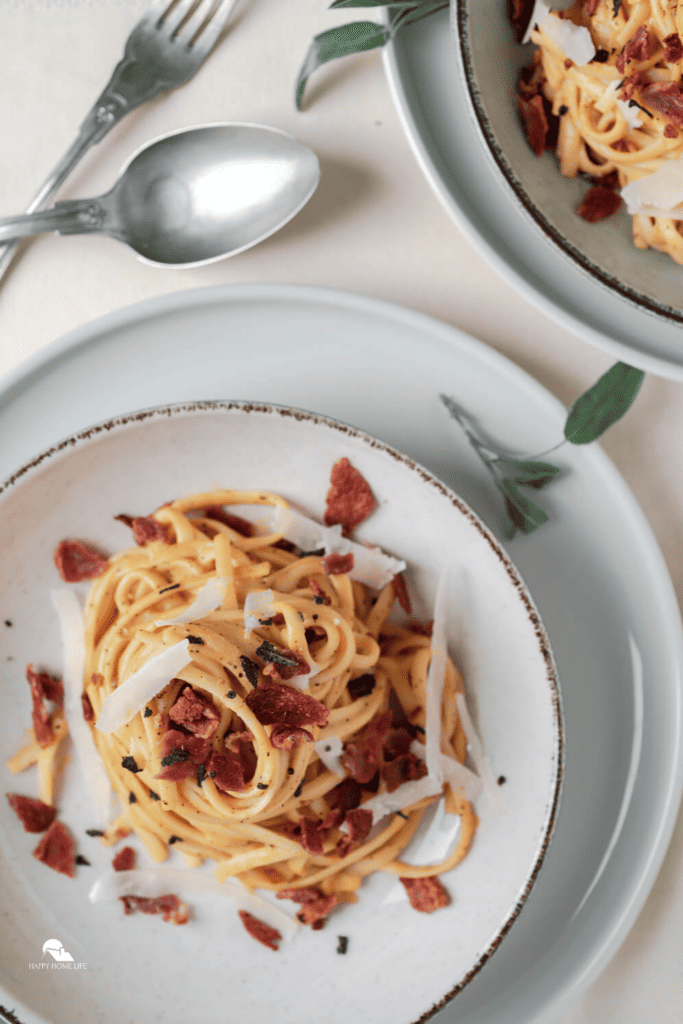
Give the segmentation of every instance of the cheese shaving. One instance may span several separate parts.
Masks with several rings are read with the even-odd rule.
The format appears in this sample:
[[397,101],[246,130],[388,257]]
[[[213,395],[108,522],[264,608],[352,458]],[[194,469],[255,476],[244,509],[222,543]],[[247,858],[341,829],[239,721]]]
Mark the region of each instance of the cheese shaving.
[[674,219],[683,219],[683,155],[676,159],[664,161],[657,171],[627,184],[620,192],[627,206],[628,214],[668,217]]
[[523,45],[530,41],[531,33],[535,28],[543,23],[550,13],[550,8],[540,0],[536,0],[531,16],[524,35],[521,41]]
[[198,591],[193,602],[183,611],[172,617],[167,619],[155,621],[154,625],[158,627],[170,625],[184,624],[198,620],[219,608],[223,600],[227,581],[224,577],[213,577]]
[[426,682],[425,735],[426,763],[429,776],[441,784],[443,780],[440,743],[441,733],[441,709],[447,657],[446,632],[449,578],[449,569],[445,566],[439,579],[435,601],[431,645],[431,659]]
[[220,883],[214,878],[197,871],[174,869],[147,868],[116,872],[108,872],[97,879],[89,893],[89,902],[96,903],[114,901],[126,895],[152,898],[173,893],[184,899],[197,895],[221,896],[233,903],[237,910],[245,910],[281,931],[285,937],[293,937],[299,929],[299,924],[281,909],[268,900],[248,891],[241,883],[232,878]]
[[109,733],[124,725],[154,697],[184,668],[191,662],[192,658],[188,651],[190,641],[186,638],[178,643],[166,648],[148,662],[139,670],[118,686],[104,701],[96,725],[101,732]]
[[500,796],[495,777],[488,757],[485,752],[484,746],[477,732],[467,706],[463,693],[457,693],[456,698],[456,704],[467,740],[467,750],[481,780],[484,791],[489,795],[496,809],[503,810],[504,806]]
[[[448,782],[456,789],[461,789],[468,800],[473,801],[478,797],[482,789],[482,782],[478,775],[467,767],[448,755],[441,753],[441,770],[444,781]],[[413,740],[410,749],[417,757],[424,761],[426,757],[426,748],[419,740]]]
[[280,532],[288,540],[295,544],[304,551],[323,548],[325,554],[335,553],[344,554],[352,553],[354,557],[354,567],[349,573],[350,578],[379,591],[396,576],[407,568],[405,562],[388,555],[376,547],[370,547],[348,539],[342,536],[342,529],[340,525],[328,527],[313,520],[291,509],[283,509],[278,507],[273,510],[272,532]]
[[577,66],[583,66],[587,64],[594,58],[596,50],[589,31],[586,27],[574,25],[569,19],[562,19],[550,12],[540,24],[541,30],[565,53],[566,57],[573,61]]
[[341,756],[343,752],[343,742],[340,736],[334,735],[326,739],[319,740],[315,744],[315,748],[316,752],[327,769],[333,772],[342,779],[346,775],[345,771],[341,765]]
[[260,620],[269,618],[276,614],[272,604],[273,600],[273,591],[269,589],[264,591],[252,591],[247,594],[244,606],[244,625],[246,630],[252,630],[257,628],[262,624]]
[[52,592],[52,601],[59,619],[63,651],[64,710],[87,792],[91,802],[97,824],[106,827],[114,815],[113,795],[109,779],[97,749],[90,729],[83,716],[82,696],[85,655],[82,609],[74,591],[61,588]]
[[373,825],[387,815],[411,806],[424,798],[442,794],[442,783],[427,775],[420,779],[404,783],[391,793],[380,793],[362,804],[362,810],[371,810],[373,818]]

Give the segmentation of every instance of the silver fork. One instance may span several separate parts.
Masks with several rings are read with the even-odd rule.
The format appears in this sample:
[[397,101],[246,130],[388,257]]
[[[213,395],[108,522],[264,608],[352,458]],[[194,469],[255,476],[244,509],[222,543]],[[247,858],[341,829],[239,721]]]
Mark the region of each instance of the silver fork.
[[[162,92],[184,84],[198,69],[212,50],[237,0],[155,0],[134,28],[126,41],[123,58],[116,66],[108,83],[88,114],[75,140],[46,180],[25,212],[30,213],[44,209],[49,200],[90,147],[97,143],[129,112]],[[0,247],[0,278],[13,258],[17,242]]]

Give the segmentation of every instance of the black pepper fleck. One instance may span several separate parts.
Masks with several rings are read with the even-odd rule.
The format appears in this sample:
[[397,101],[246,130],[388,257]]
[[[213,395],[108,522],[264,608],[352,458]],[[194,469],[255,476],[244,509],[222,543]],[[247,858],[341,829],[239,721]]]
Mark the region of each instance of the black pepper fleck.
[[569,109],[565,104],[561,105],[558,111],[558,116],[563,116],[568,113],[568,109]]
[[151,799],[155,801],[159,801],[159,796],[154,791],[150,790],[149,791],[149,795]]
[[186,636],[190,644],[202,646],[204,645],[204,641],[201,637],[190,635]]
[[174,835],[171,835],[168,841],[170,846],[178,842],[182,842],[182,838],[178,836]]
[[152,716],[153,712],[151,708],[146,706],[143,715],[144,718],[148,718],[148,717]]
[[318,605],[320,605],[324,603],[324,598],[320,595],[314,595],[313,598],[313,602]]
[[293,767],[289,767],[288,769],[288,773],[289,775],[293,775],[294,774],[294,770]]
[[258,665],[246,655],[241,655],[240,660],[244,673],[249,683],[253,686],[257,686],[259,669]]
[[499,776],[497,780],[497,784],[500,786],[504,785],[507,781],[505,776],[501,775],[502,776]]
[[91,866],[91,862],[86,859],[83,855],[80,854],[76,856],[75,861],[76,864],[86,866]]
[[399,816],[405,820],[408,820],[408,816],[401,811],[396,809],[395,813]]
[[133,804],[137,802],[135,794],[131,791],[128,798],[129,804]]
[[216,775],[216,771],[214,770],[213,770],[209,772],[209,776],[213,779]]
[[257,783],[257,788],[261,790],[265,790],[269,789],[268,784],[262,783]]
[[604,63],[608,60],[609,56],[609,52],[602,48],[598,48],[593,58],[593,62]]
[[235,699],[238,693],[234,690],[230,690],[226,695],[228,699]]
[[294,796],[298,798],[301,795],[303,787],[303,779],[302,781],[298,786],[294,792]]
[[9,628],[11,628],[13,625],[12,621],[8,619],[7,618],[4,622],[5,626]]
[[203,782],[207,776],[206,768],[204,764],[199,764],[197,767],[197,771],[196,776],[197,780],[197,784],[201,786]]
[[93,837],[100,837],[104,835],[103,830],[93,829],[86,830],[86,835]]
[[175,583],[175,584],[167,586],[159,591],[160,595],[170,591],[177,589],[180,587],[180,583]]
[[339,935],[338,939],[337,954],[346,954],[348,947],[348,937]]
[[121,762],[121,766],[133,773],[137,773],[143,771],[138,766],[135,758],[129,755],[123,758]]

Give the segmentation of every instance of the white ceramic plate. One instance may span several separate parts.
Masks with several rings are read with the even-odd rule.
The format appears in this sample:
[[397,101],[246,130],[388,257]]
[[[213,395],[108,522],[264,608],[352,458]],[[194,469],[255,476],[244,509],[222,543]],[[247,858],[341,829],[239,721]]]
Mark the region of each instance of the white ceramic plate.
[[[651,887],[669,840],[683,782],[680,737],[682,643],[680,619],[670,580],[648,526],[628,489],[598,447],[565,447],[555,453],[563,477],[538,496],[551,518],[540,530],[506,545],[533,597],[550,636],[563,690],[566,756],[562,803],[555,835],[537,883],[507,939],[474,980],[434,1020],[464,1024],[544,1024],[559,1017],[590,985],[628,932]],[[323,290],[258,285],[202,290],[156,299],[92,323],[52,346],[5,381],[0,397],[0,480],[58,438],[77,433],[92,423],[146,406],[210,399],[254,400],[292,405],[351,423],[406,453],[459,493],[495,533],[502,530],[501,508],[484,469],[437,398],[440,391],[456,396],[491,437],[518,453],[546,450],[561,440],[566,411],[528,376],[482,344],[432,319],[378,301]],[[27,897],[18,933],[24,944],[42,950],[44,906]],[[19,985],[29,1006],[39,983],[24,966],[3,961],[10,1009]],[[159,1000],[156,1016],[167,1020],[162,975],[149,927],[150,946],[140,964],[140,974],[153,979]],[[230,965],[211,989],[229,1021]],[[3,628],[3,660],[14,656],[11,629]],[[16,891],[0,889],[0,908],[15,904]],[[89,1021],[98,1019],[92,1002],[82,1009]],[[24,1012],[22,1024],[40,1020]],[[0,623],[12,614],[2,606]]]
[[[26,977],[32,1001],[21,991],[22,1001],[48,1019],[87,1020],[87,1000],[97,1005],[98,1020],[112,1024],[136,1015],[150,1019],[158,1004],[157,986],[163,986],[163,1006],[189,1024],[220,1024],[225,1010],[210,996],[226,961],[231,964],[230,1007],[235,1021],[270,1022],[285,1003],[292,1022],[318,1021],[323,1004],[329,1024],[362,1018],[370,1024],[414,1022],[467,984],[507,935],[538,874],[555,823],[561,783],[562,751],[559,693],[547,637],[519,575],[487,529],[458,498],[422,468],[354,428],[285,407],[199,403],[139,412],[92,428],[45,453],[0,492],[0,534],[9,539],[0,552],[0,575],[7,581],[2,598],[12,617],[13,668],[6,669],[0,704],[0,749],[3,761],[16,749],[24,727],[30,724],[30,696],[23,669],[28,662],[59,671],[63,658],[49,591],[62,583],[50,560],[55,546],[65,536],[89,539],[102,550],[115,551],[130,543],[129,530],[112,518],[123,509],[145,514],[172,498],[223,486],[243,490],[273,490],[310,516],[322,521],[332,465],[345,455],[370,483],[379,506],[353,536],[403,557],[416,616],[431,619],[440,573],[448,566],[448,642],[464,672],[494,773],[505,778],[504,789],[483,793],[475,805],[481,822],[471,856],[443,880],[452,894],[452,904],[433,917],[414,913],[397,878],[379,874],[359,891],[359,904],[338,910],[322,932],[303,929],[274,956],[247,936],[230,902],[195,893],[189,876],[178,894],[196,907],[194,919],[179,932],[162,923],[126,919],[119,904],[88,906],[88,892],[97,873],[110,873],[111,853],[84,834],[94,821],[77,768],[67,768],[58,805],[60,819],[71,828],[92,866],[78,869],[76,881],[55,875],[28,855],[35,845],[7,805],[0,809],[6,859],[4,884],[31,894],[46,910],[39,935],[57,936],[77,962],[89,962],[82,975],[31,973],[28,963],[41,959],[42,943],[12,940],[19,909],[5,923],[5,963]],[[444,838],[426,833],[407,854],[423,864],[442,855]],[[36,771],[14,778],[5,770],[3,786],[37,797]],[[152,953],[158,968],[153,989],[139,966]],[[336,955],[340,932],[349,940],[347,955]],[[41,507],[41,532],[37,538],[31,513]],[[174,850],[167,867],[183,867],[182,854]],[[155,866],[141,847],[138,866]],[[119,950],[114,962],[106,955],[111,946]],[[256,981],[266,971],[268,986]]]
[[[527,146],[514,114],[517,69],[529,61],[530,47],[517,47],[507,21],[505,0],[489,0],[473,6],[477,23],[471,26],[476,56],[477,84],[486,92],[482,99],[507,160],[508,177],[502,169],[499,152],[486,143],[472,104],[460,54],[445,11],[402,31],[384,51],[385,67],[402,122],[420,166],[447,211],[479,252],[528,300],[563,327],[631,365],[678,380],[683,380],[683,269],[657,252],[638,253],[630,244],[628,219],[623,215],[598,225],[576,224],[572,212],[585,185],[560,177],[548,152],[540,161]],[[604,279],[584,268],[579,257],[586,251]],[[490,62],[490,75],[482,76],[481,66]]]

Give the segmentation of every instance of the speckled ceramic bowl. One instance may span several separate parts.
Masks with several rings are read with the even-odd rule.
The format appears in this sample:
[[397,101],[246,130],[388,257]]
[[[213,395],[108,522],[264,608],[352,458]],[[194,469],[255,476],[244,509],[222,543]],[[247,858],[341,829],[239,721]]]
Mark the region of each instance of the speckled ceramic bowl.
[[[275,490],[314,517],[322,517],[332,463],[346,455],[371,484],[379,506],[357,531],[359,537],[405,559],[415,615],[430,618],[437,580],[445,559],[453,569],[448,643],[465,676],[469,700],[495,774],[506,782],[476,803],[481,823],[469,856],[445,879],[453,903],[431,916],[414,912],[394,876],[379,874],[362,884],[359,903],[337,911],[321,932],[302,929],[276,953],[254,942],[244,931],[230,902],[187,884],[194,917],[182,928],[145,916],[125,917],[118,902],[91,904],[87,896],[97,876],[109,869],[111,853],[85,834],[93,819],[75,764],[68,764],[58,795],[59,816],[73,832],[89,865],[79,867],[73,880],[50,870],[30,856],[37,837],[26,834],[5,801],[1,806],[0,1001],[23,1024],[147,1024],[179,1020],[186,1024],[347,1023],[400,1024],[424,1020],[459,992],[496,951],[519,914],[539,872],[556,820],[562,772],[562,727],[558,685],[546,634],[522,580],[492,534],[459,498],[420,466],[362,432],[319,416],[281,407],[215,402],[148,410],[96,426],[51,448],[20,469],[0,489],[3,684],[0,693],[0,743],[3,763],[20,745],[31,715],[24,670],[28,661],[57,672],[61,663],[59,634],[49,595],[60,582],[51,558],[55,546],[64,536],[81,537],[111,552],[129,543],[129,531],[112,517],[119,513],[145,514],[177,495],[223,486]],[[15,777],[3,768],[3,790],[38,795],[35,768]],[[57,969],[42,945],[56,938],[80,967]],[[349,938],[345,956],[338,953],[338,935]],[[175,851],[168,867],[183,868],[182,858]]]
[[[451,0],[451,19],[472,113],[485,144],[486,154],[498,170],[500,186],[510,190],[512,198],[525,212],[535,247],[553,247],[613,297],[617,296],[666,325],[683,325],[683,267],[657,251],[635,249],[632,240],[632,220],[623,206],[615,215],[595,224],[587,223],[575,212],[589,186],[585,179],[561,177],[555,155],[548,149],[540,159],[529,147],[519,121],[515,96],[520,70],[532,60],[534,44],[518,45],[508,18],[507,0]],[[577,306],[582,309],[583,298],[577,296]],[[622,314],[628,315],[627,305]]]

